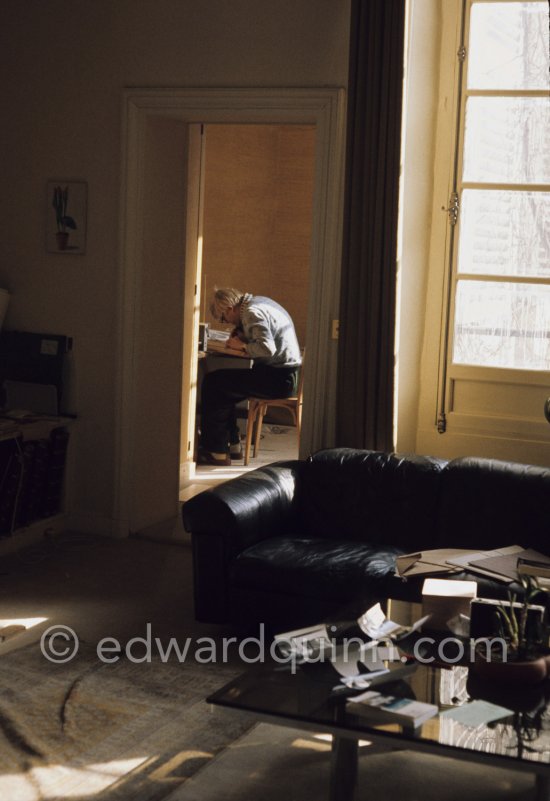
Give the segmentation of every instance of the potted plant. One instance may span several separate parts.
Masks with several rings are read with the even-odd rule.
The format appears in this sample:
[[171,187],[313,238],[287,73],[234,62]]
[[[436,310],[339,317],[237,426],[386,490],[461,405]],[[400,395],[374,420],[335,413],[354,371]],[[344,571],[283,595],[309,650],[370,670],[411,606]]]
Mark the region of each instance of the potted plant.
[[[546,588],[541,587],[537,580],[530,576],[521,576],[520,580],[523,588],[523,595],[520,601],[516,592],[508,593],[508,603],[496,606],[496,633],[504,642],[506,646],[502,654],[488,654],[486,644],[482,641],[476,645],[476,659],[474,666],[477,673],[487,678],[501,682],[521,682],[539,683],[550,676],[550,650],[548,646],[549,632],[546,602],[548,592]],[[529,615],[534,604],[542,601],[543,615]]]
[[57,245],[59,250],[66,250],[68,243],[69,235],[68,229],[76,230],[77,226],[75,221],[72,217],[67,215],[68,197],[68,186],[63,189],[57,185],[54,189],[52,204],[54,208],[56,217],[57,229],[56,235]]

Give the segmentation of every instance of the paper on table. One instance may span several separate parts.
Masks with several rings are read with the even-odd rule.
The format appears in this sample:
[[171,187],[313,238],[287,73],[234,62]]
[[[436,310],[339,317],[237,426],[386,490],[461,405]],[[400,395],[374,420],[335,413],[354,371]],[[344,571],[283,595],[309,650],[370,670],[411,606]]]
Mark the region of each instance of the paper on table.
[[519,553],[524,550],[522,546],[515,545],[505,547],[487,551],[470,552],[470,555],[452,557],[447,561],[451,564],[462,568],[509,584],[513,579],[507,577],[494,571],[474,565],[473,563],[482,559],[497,556],[505,556],[511,554]]
[[367,670],[377,674],[381,671],[385,673],[389,672],[381,659],[377,658],[375,643],[367,643],[361,644],[357,643],[350,643],[333,650],[332,654],[331,663],[341,676],[346,677],[357,676],[361,665],[365,666]]
[[289,653],[293,651],[294,653],[305,656],[312,653],[312,651],[325,648],[331,645],[331,641],[325,624],[320,626],[308,627],[275,635],[274,639],[282,650]]
[[480,725],[512,715],[512,711],[504,707],[499,706],[483,700],[474,700],[461,706],[453,707],[440,713],[440,717],[445,718],[451,718],[474,728]]
[[365,689],[398,680],[406,679],[415,672],[418,664],[411,662],[406,663],[395,664],[393,668],[387,668],[382,670],[365,673],[360,673],[353,676],[342,677],[341,681],[346,688],[351,689]]
[[367,610],[357,621],[359,626],[364,633],[376,640],[381,639],[394,637],[401,634],[414,632],[418,629],[429,619],[430,615],[426,615],[418,620],[413,624],[409,626],[405,626],[394,622],[386,617],[379,603],[377,603]]
[[518,571],[518,560],[532,560],[536,562],[550,566],[550,558],[539,552],[533,549],[522,549],[506,554],[496,554],[490,557],[474,561],[470,563],[471,569],[475,567],[490,570],[513,580],[518,580],[519,576]]
[[449,573],[458,572],[458,568],[452,566],[449,562],[454,556],[469,555],[475,556],[477,552],[466,549],[433,549],[420,552],[403,555],[396,558],[397,573],[402,577],[411,577],[415,575],[423,575],[431,573],[442,572]]
[[420,551],[415,553],[412,553],[403,555],[396,557],[396,563],[397,571],[401,576],[405,573],[411,568],[420,560],[422,555]]
[[404,627],[388,619],[385,615],[379,602],[368,609],[357,621],[360,628],[366,635],[375,639],[379,639],[385,637],[404,629]]

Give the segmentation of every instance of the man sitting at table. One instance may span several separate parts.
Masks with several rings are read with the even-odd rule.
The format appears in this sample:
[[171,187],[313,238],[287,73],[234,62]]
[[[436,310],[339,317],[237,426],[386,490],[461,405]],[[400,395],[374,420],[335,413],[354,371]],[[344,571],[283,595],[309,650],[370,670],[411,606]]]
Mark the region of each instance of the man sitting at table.
[[226,344],[227,348],[253,360],[252,369],[219,369],[204,375],[201,391],[201,433],[197,464],[218,465],[230,465],[232,459],[240,459],[243,455],[235,407],[237,403],[249,397],[274,398],[288,398],[296,393],[298,372],[301,361],[299,345],[291,317],[283,307],[270,298],[243,293],[233,287],[215,290],[210,310],[215,319],[235,326]]

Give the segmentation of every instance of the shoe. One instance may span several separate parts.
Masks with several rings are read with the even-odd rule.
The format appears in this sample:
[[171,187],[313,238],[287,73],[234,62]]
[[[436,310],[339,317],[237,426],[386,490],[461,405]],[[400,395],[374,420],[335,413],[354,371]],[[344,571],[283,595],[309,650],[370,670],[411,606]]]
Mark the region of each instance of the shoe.
[[239,442],[234,444],[230,444],[230,451],[229,455],[231,460],[240,460],[244,458],[244,455],[242,446]]
[[198,452],[197,457],[197,465],[224,466],[231,466],[231,459],[227,453],[224,458],[217,458],[210,452],[201,448]]

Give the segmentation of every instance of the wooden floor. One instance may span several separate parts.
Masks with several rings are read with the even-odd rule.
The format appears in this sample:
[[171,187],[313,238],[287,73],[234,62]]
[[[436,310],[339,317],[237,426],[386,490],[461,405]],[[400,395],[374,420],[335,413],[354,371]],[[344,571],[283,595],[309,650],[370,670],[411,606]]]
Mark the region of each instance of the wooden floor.
[[246,472],[276,461],[287,460],[298,458],[298,445],[295,427],[282,425],[264,424],[262,434],[258,456],[250,459],[249,464],[245,467],[243,461],[237,461],[229,467],[205,466],[196,466],[195,475],[181,489],[179,499],[183,503],[204,490],[241,475]]

